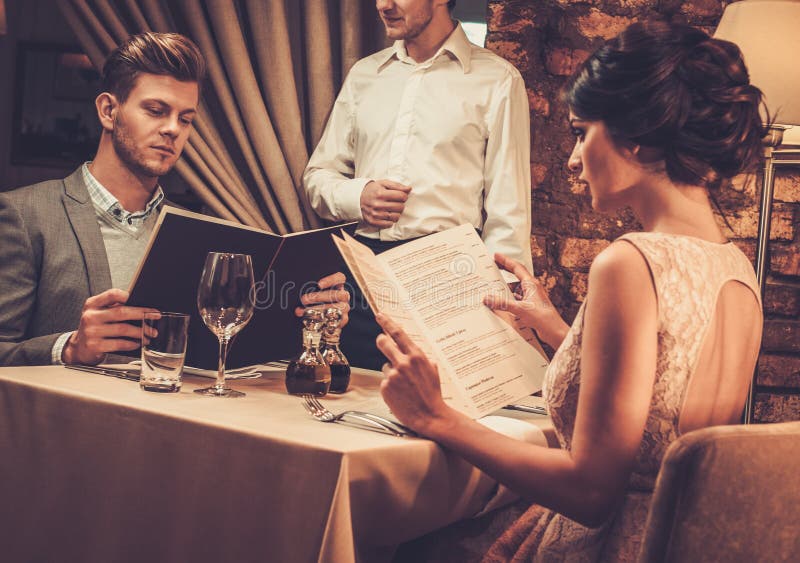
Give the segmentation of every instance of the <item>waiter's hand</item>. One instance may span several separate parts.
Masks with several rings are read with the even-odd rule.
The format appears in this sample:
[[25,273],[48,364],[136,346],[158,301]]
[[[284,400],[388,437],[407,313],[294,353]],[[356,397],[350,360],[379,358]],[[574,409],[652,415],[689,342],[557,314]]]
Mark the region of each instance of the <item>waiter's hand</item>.
[[141,328],[126,321],[142,321],[145,312],[159,312],[155,309],[125,306],[129,296],[128,292],[120,289],[110,289],[86,300],[81,316],[78,329],[71,334],[62,352],[62,361],[66,364],[96,364],[102,361],[107,353],[136,350],[141,344]]
[[363,221],[371,226],[383,229],[391,227],[400,217],[404,209],[405,204],[411,191],[411,187],[386,179],[369,181],[361,193],[360,204]]
[[325,277],[317,281],[318,291],[307,293],[301,296],[301,302],[304,306],[295,308],[295,316],[302,317],[306,308],[311,308],[323,310],[329,307],[337,307],[342,313],[342,318],[339,326],[344,327],[347,323],[349,319],[350,302],[350,293],[344,289],[345,278],[344,274],[339,272]]

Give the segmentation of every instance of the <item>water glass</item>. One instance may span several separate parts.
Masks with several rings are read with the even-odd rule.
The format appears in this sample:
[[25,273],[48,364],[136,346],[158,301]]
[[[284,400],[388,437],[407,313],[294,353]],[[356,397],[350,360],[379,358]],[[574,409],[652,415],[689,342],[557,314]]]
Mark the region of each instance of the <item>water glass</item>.
[[140,388],[147,391],[166,392],[178,392],[181,387],[181,376],[186,352],[189,315],[181,313],[160,312],[158,313],[145,313],[142,324],[142,335]]

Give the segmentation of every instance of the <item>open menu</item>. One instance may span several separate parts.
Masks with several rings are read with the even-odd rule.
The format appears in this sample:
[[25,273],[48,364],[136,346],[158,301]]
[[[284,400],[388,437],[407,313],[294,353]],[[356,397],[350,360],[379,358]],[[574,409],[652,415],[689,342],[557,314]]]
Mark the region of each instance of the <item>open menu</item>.
[[148,247],[131,284],[128,304],[190,314],[186,365],[196,368],[216,370],[218,361],[218,342],[216,337],[205,325],[197,309],[196,298],[199,282],[208,252],[244,253],[252,256],[255,284],[255,308],[251,320],[234,339],[229,350],[227,365],[230,369],[293,357],[302,349],[302,323],[294,314],[295,307],[300,304],[300,294],[315,289],[317,280],[338,271],[343,271],[345,266],[331,238],[331,232],[343,229],[350,232],[355,230],[355,223],[284,235],[280,235],[232,222],[171,207],[165,205],[159,216]]
[[438,364],[444,400],[451,406],[475,418],[479,418],[540,389],[547,365],[546,357],[533,331],[508,313],[504,320],[483,304],[483,298],[490,293],[514,299],[496,264],[473,227],[467,224],[412,241],[378,255],[346,233],[332,237],[374,312],[381,312],[392,318],[426,354]]

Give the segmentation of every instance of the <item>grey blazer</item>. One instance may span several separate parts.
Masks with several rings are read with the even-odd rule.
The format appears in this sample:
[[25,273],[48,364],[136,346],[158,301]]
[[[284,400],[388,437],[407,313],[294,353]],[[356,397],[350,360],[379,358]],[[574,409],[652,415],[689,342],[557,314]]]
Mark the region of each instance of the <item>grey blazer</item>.
[[91,199],[79,169],[63,180],[52,180],[0,194],[0,365],[50,365],[52,347],[60,334],[77,329],[86,298],[111,288],[111,277],[105,248]]

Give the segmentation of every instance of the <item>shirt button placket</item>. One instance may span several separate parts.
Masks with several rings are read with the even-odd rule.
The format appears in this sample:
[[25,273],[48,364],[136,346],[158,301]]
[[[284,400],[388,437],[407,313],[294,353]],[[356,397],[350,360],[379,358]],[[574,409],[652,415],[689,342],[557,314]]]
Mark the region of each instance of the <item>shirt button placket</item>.
[[[408,182],[405,172],[409,144],[413,122],[414,108],[422,80],[427,67],[416,66],[408,78],[399,104],[396,122],[390,148],[388,163],[388,179],[404,184]],[[398,229],[396,222],[392,227],[380,230],[379,234],[380,240],[391,240]]]

